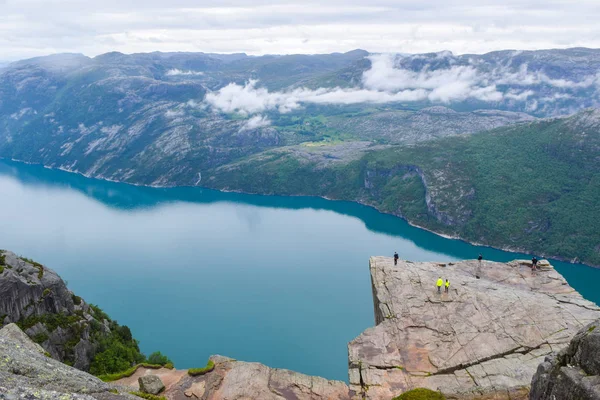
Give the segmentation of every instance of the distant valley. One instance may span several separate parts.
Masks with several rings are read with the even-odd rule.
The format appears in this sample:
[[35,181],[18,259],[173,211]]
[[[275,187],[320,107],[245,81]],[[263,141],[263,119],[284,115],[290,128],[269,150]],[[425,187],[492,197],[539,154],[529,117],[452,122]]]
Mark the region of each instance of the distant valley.
[[76,54],[59,54],[0,66],[0,157],[41,164],[104,179],[154,186],[200,186],[253,193],[318,196],[362,202],[431,230],[486,245],[537,253],[600,266],[600,235],[592,222],[600,219],[600,112],[600,50],[580,49],[507,52],[456,56],[446,52],[405,56],[380,55],[358,50],[343,54],[270,56],[252,57],[244,54],[162,53],[132,54],[110,53],[91,58]]

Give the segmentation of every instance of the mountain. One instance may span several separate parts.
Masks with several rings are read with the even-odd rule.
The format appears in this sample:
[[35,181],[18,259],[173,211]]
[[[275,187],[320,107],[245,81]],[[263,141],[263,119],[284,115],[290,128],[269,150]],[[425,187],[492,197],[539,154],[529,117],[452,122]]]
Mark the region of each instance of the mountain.
[[542,120],[500,128],[486,133],[449,137],[408,146],[368,147],[356,149],[344,159],[337,156],[349,151],[346,143],[317,146],[294,146],[268,151],[240,162],[218,168],[206,174],[201,184],[214,188],[255,193],[316,195],[334,199],[353,200],[371,205],[382,211],[402,216],[415,225],[482,244],[600,265],[600,235],[594,222],[600,218],[600,131],[600,110],[586,110],[571,117]]
[[[544,165],[523,162],[539,152],[524,152],[539,140],[560,140],[545,127],[551,123],[571,131],[575,120],[589,114],[586,108],[600,105],[600,50],[578,48],[564,50],[504,51],[478,55],[454,55],[448,52],[390,56],[358,50],[342,54],[249,56],[245,54],[175,53],[148,53],[127,55],[115,52],[91,58],[78,54],[60,54],[15,62],[0,70],[0,157],[41,164],[89,176],[137,184],[162,186],[197,185],[262,193],[311,194],[364,202],[404,217],[420,226],[481,243],[536,252],[599,264],[596,234],[583,238],[587,228],[572,227],[560,218],[575,216],[579,223],[594,216],[594,207],[585,207],[576,195],[586,195],[587,180],[566,173],[560,187],[543,174],[559,165],[589,177],[591,172],[578,165],[577,157],[566,153],[578,141],[593,143],[593,134],[581,138],[569,133],[567,145],[543,156]],[[512,186],[486,185],[496,172],[485,165],[499,165],[504,158],[523,174],[510,180]],[[387,176],[372,170],[371,165],[385,164],[398,154],[404,166]],[[492,143],[500,131],[532,139],[519,141]],[[508,221],[500,221],[498,213],[524,209]],[[544,119],[575,112],[583,112],[569,121]],[[521,188],[539,185],[540,198],[532,190],[524,200]],[[574,236],[562,246],[554,242],[564,233]],[[454,182],[441,185],[433,169]],[[398,182],[394,173],[407,169],[407,178]],[[484,193],[497,200],[480,205]],[[254,170],[240,172],[241,166],[252,166]],[[522,164],[535,171],[528,175]],[[472,151],[473,146],[488,146]]]

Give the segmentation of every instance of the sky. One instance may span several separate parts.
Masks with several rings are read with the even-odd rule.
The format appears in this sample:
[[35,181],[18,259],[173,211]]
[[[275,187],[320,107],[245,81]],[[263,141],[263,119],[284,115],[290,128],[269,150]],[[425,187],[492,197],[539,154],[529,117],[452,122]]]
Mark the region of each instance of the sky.
[[360,48],[373,52],[416,53],[450,50],[456,54],[481,53],[504,49],[532,49],[578,47],[600,48],[600,0],[429,0],[335,0],[327,1],[275,0],[233,0],[225,2],[214,0],[101,0],[0,0],[0,61],[9,61],[53,53],[74,52],[92,56],[111,51],[127,53],[159,51],[180,51],[261,54],[320,53],[342,52]]

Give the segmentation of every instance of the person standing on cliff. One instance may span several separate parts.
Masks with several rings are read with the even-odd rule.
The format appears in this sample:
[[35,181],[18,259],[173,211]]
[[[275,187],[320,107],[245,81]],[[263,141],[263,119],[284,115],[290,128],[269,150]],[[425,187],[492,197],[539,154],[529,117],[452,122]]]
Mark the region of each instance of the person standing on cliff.
[[538,260],[535,256],[532,259],[532,272],[535,272],[537,270],[537,266]]
[[394,255],[394,265],[398,265],[397,264],[399,257],[397,252],[395,252]]
[[475,274],[476,278],[479,279],[481,274],[482,262],[483,258],[482,254],[479,254],[478,259],[478,267]]
[[449,288],[450,284],[449,279],[446,279],[445,284],[445,293],[447,294],[449,292]]
[[443,281],[441,277],[439,277],[437,281],[437,287],[438,293],[442,294],[441,293],[441,288],[443,284]]

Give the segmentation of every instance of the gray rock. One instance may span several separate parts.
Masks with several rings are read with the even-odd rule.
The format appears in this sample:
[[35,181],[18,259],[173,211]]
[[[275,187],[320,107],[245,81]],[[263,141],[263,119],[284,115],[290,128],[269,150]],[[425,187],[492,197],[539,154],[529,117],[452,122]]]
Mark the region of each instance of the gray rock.
[[119,399],[132,398],[128,395],[117,395],[109,392],[116,387],[101,381],[97,378],[46,356],[43,348],[34,342],[14,324],[9,324],[0,330],[0,400],[27,399],[68,400]]
[[140,390],[145,393],[156,395],[163,391],[165,387],[163,383],[159,377],[155,375],[146,375],[138,378]]
[[[600,317],[600,308],[582,298],[550,265],[534,275],[529,267],[518,262],[504,263],[484,262],[481,271],[481,279],[475,279],[476,260],[459,262],[451,264],[399,262],[395,268],[391,258],[373,257],[370,261],[375,307],[376,326],[367,330],[349,344],[350,388],[363,393],[367,399],[388,399],[412,388],[423,387],[441,391],[449,397],[470,398],[475,397],[525,399],[528,395],[530,382],[538,366],[548,354],[566,347],[572,337],[585,325]],[[439,276],[450,279],[451,285],[449,294],[438,294],[434,284]]]
[[[38,263],[22,258],[11,252],[3,251],[6,265],[0,277],[0,328],[5,323],[24,321],[28,318],[35,317],[42,317],[49,314],[63,314],[69,316],[78,315],[81,320],[78,324],[81,329],[64,329],[59,326],[51,332],[41,321],[30,327],[25,332],[32,338],[36,338],[48,353],[60,361],[71,361],[76,368],[88,371],[92,359],[95,353],[96,347],[90,340],[90,324],[96,319],[90,314],[92,310],[82,299],[78,305],[74,304],[73,293],[69,291],[64,282],[54,271]],[[111,333],[106,321],[96,321],[101,330],[105,333]],[[66,343],[74,341],[78,344],[72,349],[67,349]],[[75,337],[76,332],[81,337]]]
[[600,320],[598,320],[580,330],[567,347],[559,352],[547,356],[543,363],[539,365],[537,372],[532,378],[530,400],[549,400],[553,399],[576,400],[600,400]]

